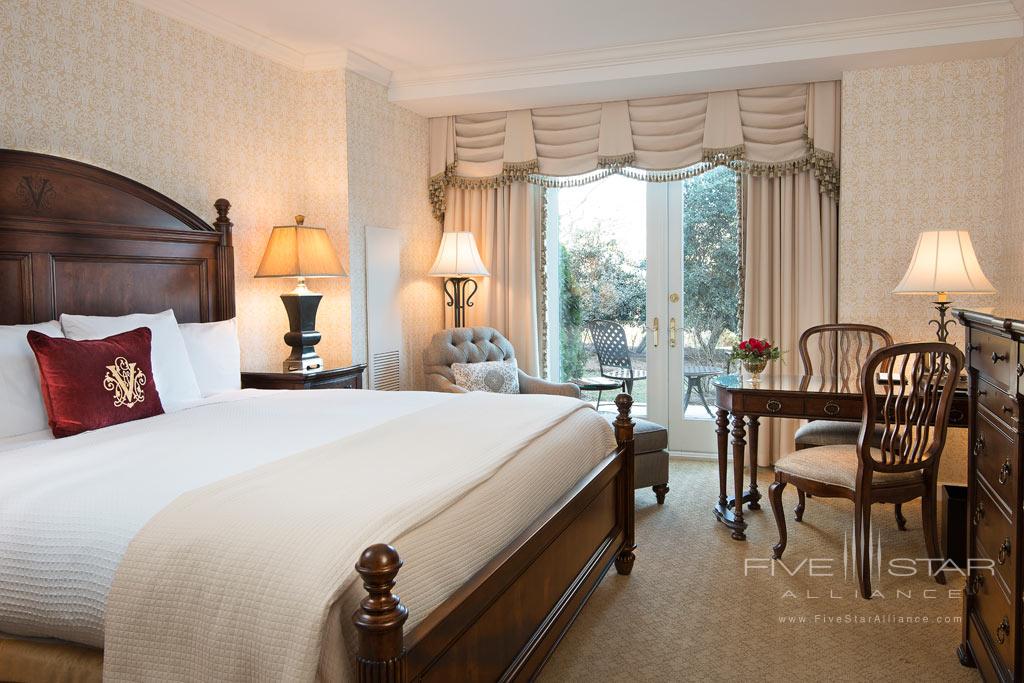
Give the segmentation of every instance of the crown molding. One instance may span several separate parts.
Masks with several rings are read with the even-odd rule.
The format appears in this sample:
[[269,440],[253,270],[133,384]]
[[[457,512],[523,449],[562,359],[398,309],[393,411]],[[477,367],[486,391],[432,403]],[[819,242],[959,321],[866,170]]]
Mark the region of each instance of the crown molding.
[[497,93],[502,101],[516,101],[515,93],[547,89],[589,85],[594,92],[603,81],[620,87],[630,81],[780,63],[813,60],[833,60],[837,57],[896,52],[950,45],[1003,41],[1024,36],[1024,25],[1011,0],[998,0],[967,5],[907,12],[598,49],[559,53],[527,59],[501,60],[436,68],[404,68],[393,71],[389,92],[391,100],[426,115],[487,110],[473,107],[474,96],[491,103],[497,100],[485,96]]
[[343,49],[314,53],[304,53],[269,37],[234,23],[186,0],[131,0],[138,5],[212,35],[236,46],[296,71],[309,72],[344,69],[364,76],[385,86],[389,85],[391,77],[390,70],[349,49]]

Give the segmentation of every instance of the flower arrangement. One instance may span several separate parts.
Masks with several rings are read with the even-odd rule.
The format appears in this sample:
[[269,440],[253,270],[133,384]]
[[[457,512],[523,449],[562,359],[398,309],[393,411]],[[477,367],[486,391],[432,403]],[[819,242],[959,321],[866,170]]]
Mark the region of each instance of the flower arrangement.
[[740,360],[744,368],[751,376],[754,381],[759,380],[761,372],[765,369],[768,361],[780,359],[782,354],[780,349],[767,340],[752,337],[734,344],[729,360]]

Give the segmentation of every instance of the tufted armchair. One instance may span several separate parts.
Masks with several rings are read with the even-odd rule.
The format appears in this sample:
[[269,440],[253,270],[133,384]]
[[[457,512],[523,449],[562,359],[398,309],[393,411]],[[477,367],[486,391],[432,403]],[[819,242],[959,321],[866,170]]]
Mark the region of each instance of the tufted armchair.
[[[509,341],[495,329],[488,327],[461,327],[447,329],[435,334],[424,352],[424,369],[428,390],[444,392],[462,393],[467,391],[456,385],[451,367],[455,363],[471,363],[489,361],[509,360],[515,357],[514,349]],[[580,398],[580,390],[576,385],[569,383],[554,383],[528,375],[520,369],[518,375],[521,394],[553,394]]]

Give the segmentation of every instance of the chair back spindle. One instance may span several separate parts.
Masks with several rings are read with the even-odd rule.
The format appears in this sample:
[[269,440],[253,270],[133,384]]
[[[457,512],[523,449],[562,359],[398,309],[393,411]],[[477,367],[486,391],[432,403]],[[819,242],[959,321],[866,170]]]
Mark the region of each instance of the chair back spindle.
[[[937,466],[944,445],[952,399],[965,361],[962,352],[951,344],[929,342],[892,345],[875,351],[865,362],[860,379],[863,388],[864,410],[858,448],[863,464],[877,471],[898,472]],[[867,435],[873,434],[877,424],[883,428],[879,449],[873,451]]]
[[799,340],[799,348],[805,376],[826,376],[839,390],[848,389],[859,381],[861,371],[867,359],[878,349],[893,344],[892,336],[884,329],[871,325],[847,323],[838,323],[813,326],[804,331]]

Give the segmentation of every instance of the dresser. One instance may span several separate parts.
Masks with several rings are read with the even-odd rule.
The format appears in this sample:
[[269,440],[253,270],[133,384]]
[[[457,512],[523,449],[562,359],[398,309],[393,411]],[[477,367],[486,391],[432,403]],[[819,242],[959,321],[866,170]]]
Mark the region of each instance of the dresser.
[[1022,565],[1020,524],[1022,511],[1021,425],[1020,396],[1024,389],[1024,321],[963,310],[956,313],[966,332],[966,346],[969,377],[968,532],[968,557],[971,565],[964,593],[963,641],[957,651],[962,664],[977,667],[986,681],[1010,681],[1021,676]]

